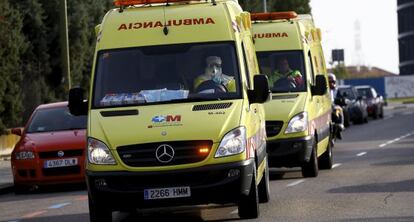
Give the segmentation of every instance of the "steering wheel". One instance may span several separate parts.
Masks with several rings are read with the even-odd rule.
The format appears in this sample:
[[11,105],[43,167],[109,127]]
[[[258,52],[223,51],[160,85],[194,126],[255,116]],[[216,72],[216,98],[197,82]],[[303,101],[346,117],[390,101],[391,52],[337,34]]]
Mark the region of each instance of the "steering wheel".
[[295,80],[291,78],[286,77],[282,77],[284,78],[281,78],[274,83],[274,88],[276,88],[286,90],[291,90],[296,88],[297,86]]
[[228,92],[227,88],[224,85],[215,83],[213,80],[208,80],[206,81],[205,81],[198,86],[196,90],[197,93],[224,93]]

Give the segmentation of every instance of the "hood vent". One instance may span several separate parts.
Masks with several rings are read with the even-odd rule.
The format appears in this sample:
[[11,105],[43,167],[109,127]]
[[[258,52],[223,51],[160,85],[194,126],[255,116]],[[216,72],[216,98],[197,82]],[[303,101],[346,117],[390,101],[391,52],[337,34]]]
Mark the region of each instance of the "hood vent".
[[272,98],[273,100],[284,99],[293,99],[298,97],[300,95],[296,94],[291,94],[293,95],[273,95]]
[[229,108],[232,104],[233,103],[219,103],[217,104],[209,104],[197,105],[193,106],[192,112],[193,111],[197,111],[212,110],[221,109],[225,109]]

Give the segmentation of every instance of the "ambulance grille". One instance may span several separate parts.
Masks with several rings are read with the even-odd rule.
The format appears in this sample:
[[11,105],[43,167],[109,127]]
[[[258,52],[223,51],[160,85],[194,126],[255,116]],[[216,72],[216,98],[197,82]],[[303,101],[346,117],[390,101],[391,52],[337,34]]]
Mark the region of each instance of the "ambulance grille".
[[233,103],[219,103],[217,104],[209,104],[197,105],[193,106],[192,112],[193,111],[197,111],[212,110],[221,109],[225,109],[229,108],[232,104]]
[[283,126],[283,121],[266,121],[266,132],[268,137],[273,137],[279,134]]
[[[172,141],[174,142],[153,143],[122,146],[118,147],[117,151],[121,159],[126,165],[134,167],[141,167],[164,166],[177,165],[194,163],[202,161],[208,156],[212,146],[214,142],[210,141]],[[164,148],[164,145],[167,145],[174,150],[174,153],[171,161],[168,162],[169,159],[164,156],[163,162],[159,161],[160,158],[157,159],[157,149],[160,148],[161,155]],[[198,153],[200,148],[208,148],[209,152],[202,154]]]

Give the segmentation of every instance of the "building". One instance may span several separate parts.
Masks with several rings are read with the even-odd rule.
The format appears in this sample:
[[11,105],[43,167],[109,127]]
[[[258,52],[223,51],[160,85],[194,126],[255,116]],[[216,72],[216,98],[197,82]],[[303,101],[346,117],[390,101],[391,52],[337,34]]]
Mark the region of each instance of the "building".
[[398,19],[399,41],[400,71],[400,75],[414,75],[414,0],[397,0],[398,6]]

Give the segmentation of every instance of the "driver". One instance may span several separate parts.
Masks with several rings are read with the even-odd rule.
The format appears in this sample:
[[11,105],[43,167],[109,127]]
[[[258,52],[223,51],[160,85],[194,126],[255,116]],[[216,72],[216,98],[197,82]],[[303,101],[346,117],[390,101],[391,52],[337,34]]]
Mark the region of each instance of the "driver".
[[226,89],[222,91],[233,92],[237,91],[236,90],[235,79],[231,76],[226,75],[222,73],[222,61],[220,57],[216,56],[210,56],[206,58],[206,62],[205,73],[197,77],[194,82],[194,89],[196,89],[200,87],[204,82],[210,81],[214,82],[215,85]]
[[303,83],[303,80],[302,75],[299,70],[292,70],[290,67],[288,60],[286,58],[282,58],[278,61],[277,66],[277,70],[275,70],[272,74],[268,75],[268,80],[270,88],[274,87],[275,82],[279,80],[279,79],[286,78],[295,82],[296,87],[301,87]]

